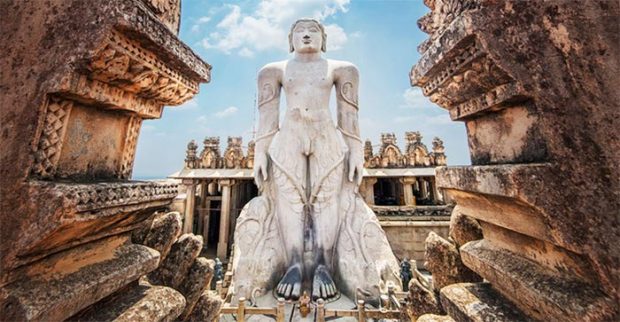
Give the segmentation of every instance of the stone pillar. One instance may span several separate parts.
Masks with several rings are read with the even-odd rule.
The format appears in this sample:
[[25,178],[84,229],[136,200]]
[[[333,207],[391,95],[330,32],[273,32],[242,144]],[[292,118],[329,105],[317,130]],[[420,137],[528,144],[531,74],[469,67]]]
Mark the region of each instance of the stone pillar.
[[427,199],[428,197],[428,191],[427,182],[425,178],[421,177],[418,180],[419,185],[420,189],[420,194],[422,199]]
[[183,225],[183,233],[193,233],[193,219],[194,217],[195,203],[196,185],[193,180],[183,180],[182,184],[186,186],[186,200],[184,216]]
[[228,245],[229,228],[230,223],[231,201],[231,188],[235,181],[228,179],[224,179],[219,181],[222,193],[221,206],[219,239],[217,249],[217,255],[220,259],[224,259],[227,257]]
[[375,204],[374,195],[374,186],[377,182],[377,178],[373,177],[368,177],[363,179],[362,183],[360,186],[360,192],[362,195],[365,201],[368,205],[373,205]]
[[431,189],[433,202],[436,204],[442,204],[444,203],[443,192],[438,188],[435,177],[431,177],[430,180]]
[[[132,244],[131,233],[155,212],[171,205],[178,193],[177,184],[131,180],[137,144],[143,119],[159,119],[165,106],[181,105],[198,93],[199,83],[209,81],[211,66],[204,62],[176,37],[180,15],[180,1],[101,0],[95,5],[79,0],[63,0],[43,5],[38,1],[1,1],[0,33],[2,37],[0,86],[2,130],[0,168],[0,315],[2,320],[23,321],[63,321],[130,284],[136,285],[139,278],[158,267],[159,255],[144,245]],[[176,296],[167,296],[172,306],[180,305]],[[154,316],[158,313],[147,309],[144,316]],[[165,303],[157,302],[151,307],[166,307]]]
[[416,202],[415,197],[413,193],[413,185],[417,178],[413,177],[404,177],[399,180],[402,183],[404,192],[404,201],[406,206],[415,206]]
[[[620,249],[616,236],[620,235],[619,199],[616,192],[620,190],[620,141],[620,117],[618,83],[619,33],[620,3],[602,0],[568,2],[559,0],[533,1],[506,0],[474,2],[457,1],[429,2],[431,9],[417,24],[430,36],[419,48],[421,59],[411,70],[411,82],[435,103],[449,111],[452,120],[465,122],[470,149],[471,166],[438,167],[436,174],[437,183],[458,205],[462,213],[477,220],[483,231],[483,239],[469,242],[458,249],[463,263],[490,283],[492,287],[533,320],[584,321],[618,321],[620,299],[620,267],[617,263]],[[525,32],[526,37],[514,36]]]
[[209,195],[215,195],[217,190],[217,181],[214,180],[208,184],[208,186],[207,190]]

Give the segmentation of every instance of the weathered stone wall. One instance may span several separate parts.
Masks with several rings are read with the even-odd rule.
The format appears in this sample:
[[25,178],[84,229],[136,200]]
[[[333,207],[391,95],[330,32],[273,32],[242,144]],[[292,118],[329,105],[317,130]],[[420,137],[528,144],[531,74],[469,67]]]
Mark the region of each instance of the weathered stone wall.
[[418,22],[431,38],[419,47],[423,55],[411,72],[412,84],[422,87],[424,94],[449,111],[452,119],[466,123],[473,167],[445,167],[437,172],[438,183],[457,203],[463,214],[476,218],[482,227],[484,239],[461,245],[460,253],[465,264],[490,282],[492,286],[514,303],[527,315],[536,319],[596,321],[617,319],[620,281],[620,226],[618,212],[620,208],[620,94],[617,89],[620,85],[620,3],[609,1],[493,1],[438,0],[426,2],[432,11]]
[[433,232],[444,238],[448,238],[449,226],[449,217],[439,218],[432,220],[402,220],[402,218],[381,216],[379,218],[381,226],[385,232],[391,247],[394,253],[399,260],[406,258],[410,260],[416,260],[419,269],[424,267],[425,241],[429,233]]

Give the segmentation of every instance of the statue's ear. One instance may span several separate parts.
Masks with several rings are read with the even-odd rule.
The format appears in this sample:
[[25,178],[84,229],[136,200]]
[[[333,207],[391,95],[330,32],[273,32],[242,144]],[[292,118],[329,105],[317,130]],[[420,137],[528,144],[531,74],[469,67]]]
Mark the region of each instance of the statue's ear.
[[294,48],[292,38],[292,33],[289,33],[288,37],[289,43],[289,52],[294,52]]
[[326,52],[326,44],[327,34],[323,32],[322,39],[322,43],[321,50],[322,52]]

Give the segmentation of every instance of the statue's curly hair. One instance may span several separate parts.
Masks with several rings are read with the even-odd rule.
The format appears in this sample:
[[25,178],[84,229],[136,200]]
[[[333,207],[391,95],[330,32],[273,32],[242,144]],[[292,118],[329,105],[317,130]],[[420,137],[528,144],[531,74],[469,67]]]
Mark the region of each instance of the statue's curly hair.
[[321,32],[322,36],[322,41],[321,50],[322,52],[326,52],[326,41],[327,35],[325,32],[324,26],[317,20],[312,18],[303,18],[299,19],[294,23],[292,25],[288,35],[289,45],[289,52],[294,52],[294,48],[292,39],[293,31],[298,23],[303,22],[311,22],[316,24],[319,28]]

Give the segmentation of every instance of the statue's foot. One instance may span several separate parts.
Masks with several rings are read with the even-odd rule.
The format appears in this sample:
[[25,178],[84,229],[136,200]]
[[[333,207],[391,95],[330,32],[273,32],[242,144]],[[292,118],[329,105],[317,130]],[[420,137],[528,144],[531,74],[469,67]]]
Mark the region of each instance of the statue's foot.
[[301,293],[301,289],[302,277],[301,268],[300,264],[293,264],[287,271],[279,283],[276,288],[276,292],[278,297],[282,297],[286,300],[291,300],[295,301],[299,299]]
[[312,296],[313,300],[316,300],[320,298],[325,299],[329,299],[334,297],[339,293],[332,278],[329,272],[325,266],[321,264],[322,265],[318,265],[314,272]]

